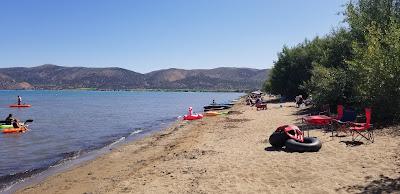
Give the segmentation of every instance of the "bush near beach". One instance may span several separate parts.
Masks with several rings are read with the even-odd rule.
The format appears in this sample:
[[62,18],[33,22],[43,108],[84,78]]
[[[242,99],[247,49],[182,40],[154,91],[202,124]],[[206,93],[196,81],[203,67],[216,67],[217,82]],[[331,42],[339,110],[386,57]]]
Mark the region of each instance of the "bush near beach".
[[264,89],[275,94],[280,94],[290,99],[300,94],[304,96],[312,95],[315,104],[318,108],[325,104],[335,105],[340,104],[359,108],[360,111],[365,107],[372,107],[374,122],[383,124],[400,122],[400,0],[356,0],[347,3],[343,12],[345,19],[342,26],[334,30],[329,34],[323,37],[317,37],[312,40],[307,40],[291,48],[285,46],[278,55],[278,59],[275,63],[269,80],[264,84]]

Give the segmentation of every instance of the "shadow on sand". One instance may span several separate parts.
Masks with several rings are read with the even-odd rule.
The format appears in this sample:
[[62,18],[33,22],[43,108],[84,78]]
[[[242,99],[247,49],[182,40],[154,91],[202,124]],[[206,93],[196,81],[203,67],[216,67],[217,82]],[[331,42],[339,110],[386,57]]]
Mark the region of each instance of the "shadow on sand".
[[311,107],[306,107],[308,108],[300,108],[293,114],[296,115],[302,115],[304,116],[309,115],[313,115],[318,114],[316,110],[315,109]]
[[270,146],[268,147],[267,147],[263,150],[267,151],[271,151],[269,152],[274,151],[280,152],[285,150],[282,148],[278,148]]
[[359,185],[349,186],[337,189],[335,190],[338,191],[345,191],[351,193],[371,194],[374,193],[399,193],[400,191],[400,177],[396,178],[392,178],[382,175],[380,175],[379,179],[375,180],[371,180],[371,177],[368,176],[364,178],[367,185]]
[[362,141],[340,141],[340,143],[343,143],[347,145],[345,146],[348,146],[352,147],[359,146],[365,143],[361,142]]

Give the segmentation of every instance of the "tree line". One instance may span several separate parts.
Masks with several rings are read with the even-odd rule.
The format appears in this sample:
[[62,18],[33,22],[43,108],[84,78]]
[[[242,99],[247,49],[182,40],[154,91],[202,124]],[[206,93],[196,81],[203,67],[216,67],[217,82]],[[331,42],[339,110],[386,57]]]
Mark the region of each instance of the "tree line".
[[307,40],[293,47],[284,46],[273,66],[269,79],[264,84],[264,89],[274,94],[280,94],[289,99],[293,99],[297,95],[307,96],[311,95],[316,106],[319,107],[325,104],[335,105],[340,104],[359,108],[361,110],[365,107],[372,107],[374,122],[400,122],[400,116],[400,0],[355,0],[347,3],[343,12],[346,23],[345,27],[339,27],[323,37],[316,37],[312,40]]

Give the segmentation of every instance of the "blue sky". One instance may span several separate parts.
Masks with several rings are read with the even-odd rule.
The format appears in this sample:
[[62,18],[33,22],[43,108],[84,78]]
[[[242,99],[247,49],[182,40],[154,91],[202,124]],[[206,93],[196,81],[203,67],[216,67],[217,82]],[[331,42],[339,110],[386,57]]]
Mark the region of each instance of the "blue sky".
[[307,38],[324,35],[342,23],[343,16],[336,14],[344,9],[345,0],[155,0],[1,0],[0,5],[0,67],[11,67],[20,66],[29,67],[45,64],[54,64],[66,66],[105,67],[120,67],[144,73],[154,70],[174,67],[187,69],[220,67],[225,66],[235,67],[270,68],[283,45],[293,46]]

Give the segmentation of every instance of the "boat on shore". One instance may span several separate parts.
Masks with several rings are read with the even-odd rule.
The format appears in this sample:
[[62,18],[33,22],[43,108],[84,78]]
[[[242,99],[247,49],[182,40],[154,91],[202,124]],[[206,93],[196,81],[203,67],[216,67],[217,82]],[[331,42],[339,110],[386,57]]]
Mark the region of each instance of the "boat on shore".
[[232,108],[233,105],[235,104],[231,103],[220,104],[213,103],[209,105],[203,107],[205,112],[209,111],[222,110]]

